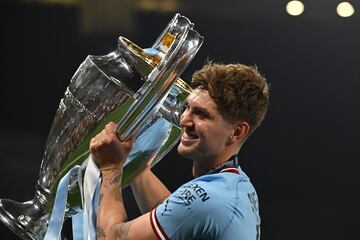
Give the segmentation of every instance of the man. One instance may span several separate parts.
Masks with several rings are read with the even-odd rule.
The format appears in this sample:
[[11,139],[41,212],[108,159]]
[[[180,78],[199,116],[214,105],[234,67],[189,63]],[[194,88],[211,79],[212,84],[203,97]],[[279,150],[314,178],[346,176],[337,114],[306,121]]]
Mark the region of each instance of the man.
[[103,131],[91,140],[90,147],[94,159],[101,170],[102,178],[100,201],[97,216],[97,239],[134,239],[138,240],[147,239],[254,239],[260,239],[260,223],[257,196],[254,188],[245,174],[240,168],[238,161],[238,153],[246,139],[261,123],[266,113],[268,105],[268,85],[264,77],[260,75],[256,68],[238,64],[225,64],[208,63],[200,70],[194,73],[192,80],[193,91],[186,100],[186,108],[180,119],[182,134],[178,150],[179,154],[193,161],[192,173],[195,178],[182,186],[172,194],[151,171],[148,167],[132,180],[131,185],[135,198],[143,215],[126,223],[126,214],[119,185],[122,175],[123,165],[132,147],[133,140],[121,141],[115,133],[116,125],[112,123],[108,124]]

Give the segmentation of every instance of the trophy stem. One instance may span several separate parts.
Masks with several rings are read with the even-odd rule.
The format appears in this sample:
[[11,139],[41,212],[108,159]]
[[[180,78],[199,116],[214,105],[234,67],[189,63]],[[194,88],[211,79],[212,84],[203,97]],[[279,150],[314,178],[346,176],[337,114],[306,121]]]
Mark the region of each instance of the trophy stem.
[[37,185],[34,199],[23,203],[8,199],[0,199],[0,218],[3,223],[8,227],[16,234],[20,237],[25,240],[38,240],[43,239],[47,228],[50,216],[48,209],[44,208],[48,208],[52,198],[39,186]]

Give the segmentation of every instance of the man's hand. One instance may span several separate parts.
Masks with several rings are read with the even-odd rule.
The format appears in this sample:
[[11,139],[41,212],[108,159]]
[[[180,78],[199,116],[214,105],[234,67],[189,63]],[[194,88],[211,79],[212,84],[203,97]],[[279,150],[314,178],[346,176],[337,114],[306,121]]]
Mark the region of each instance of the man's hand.
[[152,228],[150,220],[150,212],[130,222],[126,222],[127,216],[124,206],[121,188],[121,183],[124,163],[133,147],[134,137],[127,141],[121,141],[116,133],[116,123],[110,123],[105,126],[104,130],[92,139],[90,143],[90,148],[94,160],[100,169],[102,178],[100,190],[99,204],[97,214],[97,240],[105,240],[126,239],[131,240],[156,240],[157,238]]
[[101,132],[91,139],[90,144],[90,149],[94,160],[100,169],[100,170],[109,169],[122,169],[123,165],[129,154],[133,145],[134,137],[127,141],[121,141],[117,135],[116,130],[117,125],[113,122],[109,122]]

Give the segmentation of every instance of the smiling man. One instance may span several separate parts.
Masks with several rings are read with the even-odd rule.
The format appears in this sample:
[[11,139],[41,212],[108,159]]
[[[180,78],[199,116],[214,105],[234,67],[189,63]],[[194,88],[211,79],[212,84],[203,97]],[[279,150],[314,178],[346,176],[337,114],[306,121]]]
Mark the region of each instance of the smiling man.
[[109,123],[104,130],[91,140],[90,147],[94,159],[102,172],[101,197],[97,216],[97,239],[132,239],[136,240],[167,239],[249,239],[256,240],[260,238],[260,223],[258,199],[256,192],[248,177],[240,168],[238,155],[242,145],[253,131],[260,125],[267,111],[269,94],[267,81],[254,67],[238,64],[223,64],[209,63],[194,74],[192,79],[193,91],[186,100],[186,107],[180,119],[182,134],[178,150],[179,154],[193,161],[193,166],[192,170],[194,179],[183,185],[172,194],[155,175],[147,168],[136,176],[130,183],[136,200],[143,215],[129,222],[126,221],[126,212],[124,208],[121,191],[119,187],[124,163],[132,147],[133,139],[125,142],[119,140],[115,132],[116,127],[115,123]]

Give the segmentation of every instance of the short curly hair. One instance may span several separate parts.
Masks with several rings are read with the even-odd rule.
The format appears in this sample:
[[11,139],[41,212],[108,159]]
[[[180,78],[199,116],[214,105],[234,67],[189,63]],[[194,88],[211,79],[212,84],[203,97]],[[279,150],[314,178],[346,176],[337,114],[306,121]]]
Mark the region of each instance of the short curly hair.
[[225,64],[209,62],[193,74],[192,79],[192,87],[205,89],[217,105],[219,111],[224,118],[230,122],[239,121],[239,120],[248,122],[250,126],[250,133],[259,127],[267,112],[269,101],[269,87],[266,79],[259,72],[256,67],[243,65],[244,64]]

